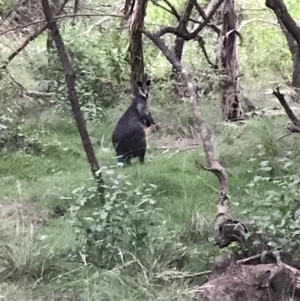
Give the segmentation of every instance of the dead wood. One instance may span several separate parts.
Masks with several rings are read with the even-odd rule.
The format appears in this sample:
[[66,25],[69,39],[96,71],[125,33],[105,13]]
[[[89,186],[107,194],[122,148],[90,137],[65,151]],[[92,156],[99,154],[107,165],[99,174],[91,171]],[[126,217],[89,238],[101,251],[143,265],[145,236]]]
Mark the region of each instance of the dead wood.
[[63,40],[62,39],[56,22],[53,18],[53,14],[49,5],[48,0],[42,0],[43,9],[49,30],[51,31],[52,37],[57,49],[65,75],[66,82],[68,91],[68,96],[71,106],[74,117],[88,161],[90,165],[92,173],[97,184],[97,188],[101,199],[104,204],[104,182],[102,176],[100,172],[100,167],[97,159],[95,155],[94,149],[88,132],[86,126],[81,110],[77,94],[75,87],[75,73],[70,63]]
[[284,109],[287,115],[291,121],[292,123],[292,125],[288,127],[288,130],[292,131],[290,132],[295,132],[300,133],[300,122],[299,120],[294,113],[285,99],[284,94],[281,93],[279,87],[278,87],[274,90],[273,91],[273,95],[276,96],[280,103]]
[[205,297],[213,301],[217,300],[234,301],[254,300],[258,301],[275,300],[285,300],[292,294],[295,300],[300,300],[298,297],[300,294],[300,272],[296,269],[282,262],[279,256],[274,256],[274,263],[250,265],[245,260],[241,261],[237,261],[234,255],[230,254],[223,254],[216,258],[208,281],[203,285],[192,292],[192,297],[196,298]]
[[228,196],[229,189],[227,173],[225,169],[220,163],[214,148],[212,137],[203,117],[198,102],[198,96],[196,90],[197,88],[189,71],[176,59],[175,54],[171,52],[160,37],[147,31],[143,31],[146,36],[159,48],[166,58],[172,65],[182,76],[186,84],[189,95],[189,100],[193,114],[200,131],[200,134],[207,161],[209,167],[202,167],[206,170],[215,174],[219,181],[219,186],[218,193],[219,191],[217,210],[216,221],[219,226],[219,235],[216,241],[219,246],[223,247],[238,239],[240,241],[244,239],[245,234],[247,231],[245,226],[241,222],[232,220],[228,218]]

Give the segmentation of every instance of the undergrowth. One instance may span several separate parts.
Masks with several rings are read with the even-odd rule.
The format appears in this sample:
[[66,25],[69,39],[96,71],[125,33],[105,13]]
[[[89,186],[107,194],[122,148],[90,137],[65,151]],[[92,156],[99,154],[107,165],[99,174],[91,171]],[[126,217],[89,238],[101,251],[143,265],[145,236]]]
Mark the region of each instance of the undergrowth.
[[[206,162],[200,137],[183,88],[176,94],[170,78],[170,65],[149,41],[145,42],[146,67],[153,84],[151,93],[152,115],[162,128],[148,137],[149,145],[144,166],[134,162],[133,166],[123,169],[117,165],[111,142],[111,134],[116,121],[129,103],[128,89],[129,73],[126,54],[127,35],[114,27],[92,31],[90,35],[82,35],[87,23],[78,21],[76,26],[60,26],[73,65],[78,75],[77,89],[82,110],[105,182],[105,206],[100,203],[76,126],[66,96],[66,87],[56,53],[47,53],[45,46],[45,35],[38,38],[28,49],[30,59],[18,58],[8,67],[15,81],[7,74],[2,74],[0,96],[0,178],[1,221],[0,260],[0,296],[8,300],[137,300],[189,300],[189,293],[193,286],[203,283],[215,257],[222,252],[213,244],[216,231],[213,219],[215,215],[218,183],[216,177],[199,167]],[[215,78],[196,46],[191,43],[185,54],[185,62],[195,74],[195,79],[213,88],[209,93],[200,95],[202,113],[214,138],[214,144],[221,162],[228,170],[230,187],[230,215],[252,223],[268,238],[269,245],[281,251],[290,253],[295,260],[298,247],[300,209],[297,204],[300,143],[295,135],[278,140],[283,135],[287,120],[286,116],[258,117],[239,125],[228,124],[221,121],[218,93],[206,79],[208,74],[214,83]],[[283,59],[275,66],[270,59],[259,75],[258,68],[270,54],[264,50],[259,59],[249,64],[249,51],[246,46],[241,53],[242,67],[249,78],[242,78],[242,94],[258,107],[274,105],[274,100],[265,92],[274,76],[273,69],[290,70],[290,63]],[[30,89],[53,92],[51,99],[28,99],[19,95],[17,80]],[[259,46],[255,51],[283,40],[279,33],[269,30],[275,38],[268,43],[260,36],[253,35]],[[215,48],[212,42],[208,50],[211,56]],[[280,56],[286,57],[286,49],[280,49]],[[148,17],[152,18],[156,10],[152,7]],[[247,37],[245,43],[249,44],[252,37]],[[257,89],[258,78],[263,80]]]

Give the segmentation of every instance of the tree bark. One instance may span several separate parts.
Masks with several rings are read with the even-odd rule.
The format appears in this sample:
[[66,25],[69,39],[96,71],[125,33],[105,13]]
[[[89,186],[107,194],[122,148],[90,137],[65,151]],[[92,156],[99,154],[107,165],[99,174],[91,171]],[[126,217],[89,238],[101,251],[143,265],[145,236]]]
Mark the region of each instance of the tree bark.
[[228,219],[228,200],[227,195],[229,190],[228,177],[225,168],[220,163],[212,141],[212,137],[203,117],[198,102],[198,96],[196,91],[197,89],[190,72],[177,60],[173,52],[170,51],[161,38],[156,35],[146,31],[144,33],[162,52],[166,58],[172,65],[182,76],[186,83],[187,89],[189,93],[191,108],[196,122],[200,130],[200,134],[209,168],[201,167],[215,174],[219,181],[219,193],[216,219],[218,225],[226,223]]
[[[48,64],[50,68],[51,66],[52,59],[51,56],[51,51],[55,49],[55,45],[52,36],[51,31],[48,31],[47,35],[46,46],[47,51],[48,55]],[[58,0],[52,0],[50,3],[51,15],[53,16],[55,12],[56,11],[57,11],[59,4],[60,1]]]
[[48,2],[48,0],[42,0],[43,9],[48,26],[49,30],[50,30],[57,49],[58,54],[60,58],[62,66],[64,70],[67,87],[68,91],[68,95],[72,110],[82,142],[84,149],[86,153],[87,159],[91,167],[91,170],[97,184],[98,191],[101,199],[104,204],[104,182],[101,174],[99,171],[100,167],[94,151],[90,137],[88,132],[86,126],[81,110],[78,100],[77,93],[75,87],[75,73],[70,63],[63,40],[62,39],[56,22],[53,18],[53,14]]
[[278,19],[280,19],[286,28],[296,41],[299,46],[300,44],[300,28],[291,16],[288,11],[282,0],[266,0],[266,6],[274,11],[274,12]]
[[130,41],[129,50],[130,54],[131,76],[131,92],[132,96],[136,95],[138,88],[137,81],[145,79],[144,64],[143,45],[142,36],[142,32],[144,25],[144,20],[146,13],[146,8],[149,0],[138,0],[140,1],[135,1],[131,17],[130,32]]
[[278,21],[283,32],[286,38],[290,52],[291,52],[293,65],[292,84],[298,94],[300,94],[300,47],[297,43],[297,42],[293,37],[288,31],[280,19]]
[[222,11],[222,30],[219,49],[219,68],[223,73],[223,79],[221,82],[221,108],[223,117],[225,120],[236,121],[244,118],[244,114],[240,98],[240,82],[238,50],[237,37],[238,33],[236,29],[237,16],[236,16],[234,4],[234,0],[225,0]]
[[121,22],[121,26],[127,26],[129,20],[133,10],[135,4],[135,0],[125,0],[125,2],[123,10],[123,16]]
[[291,52],[293,65],[292,84],[299,96],[300,93],[300,28],[292,18],[288,12],[282,0],[266,0],[266,6],[274,11],[280,26],[286,38],[290,52]]
[[[195,4],[195,0],[187,0],[187,1],[184,12],[183,13],[181,17],[177,28],[178,28],[179,31],[184,32],[184,34],[188,34],[187,27],[191,13]],[[181,61],[184,44],[185,40],[178,36],[177,36],[175,41],[175,45],[174,49],[175,55],[177,60]],[[177,70],[173,68],[173,72],[175,72]]]

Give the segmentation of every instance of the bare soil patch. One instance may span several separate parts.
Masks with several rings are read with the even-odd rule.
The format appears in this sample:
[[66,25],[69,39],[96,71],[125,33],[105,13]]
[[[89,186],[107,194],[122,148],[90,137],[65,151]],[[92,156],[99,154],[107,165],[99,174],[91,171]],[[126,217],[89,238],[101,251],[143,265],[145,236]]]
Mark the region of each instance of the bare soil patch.
[[21,203],[1,204],[0,207],[0,213],[1,221],[4,222],[10,222],[13,224],[20,224],[20,223],[26,226],[28,226],[40,224],[44,224],[46,220],[46,216],[42,211],[38,209],[36,205],[30,202],[26,202],[28,203]]
[[[298,276],[290,271],[289,269],[278,269],[277,263],[271,264],[243,265],[238,263],[235,259],[233,255],[226,254],[217,257],[211,274],[207,283],[192,292],[192,297],[199,300],[203,300],[203,296],[206,300],[217,301],[284,301],[292,300],[296,301],[300,300],[299,293],[297,290],[297,282]],[[274,277],[270,277],[275,272]]]

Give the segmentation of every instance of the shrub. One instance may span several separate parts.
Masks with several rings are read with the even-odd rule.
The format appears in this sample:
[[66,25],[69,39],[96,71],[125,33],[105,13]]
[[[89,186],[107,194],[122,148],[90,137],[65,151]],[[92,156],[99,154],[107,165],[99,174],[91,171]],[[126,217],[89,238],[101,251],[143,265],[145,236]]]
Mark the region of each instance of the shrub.
[[[111,107],[117,104],[123,96],[126,85],[129,81],[129,67],[126,61],[127,54],[125,33],[119,32],[114,29],[104,33],[94,30],[88,34],[81,33],[86,30],[82,22],[78,22],[75,27],[68,25],[62,27],[61,31],[69,56],[72,66],[76,73],[76,88],[81,106],[86,118],[95,121],[103,116],[103,108]],[[67,99],[64,75],[62,71],[61,63],[57,55],[56,47],[48,53],[49,59],[40,63],[39,70],[45,80],[50,82],[50,90],[57,93],[57,99],[63,100]]]
[[[256,176],[248,185],[247,193],[251,194],[251,199],[246,206],[250,208],[241,213],[251,215],[251,223],[255,225],[258,229],[258,234],[263,234],[270,247],[281,251],[293,254],[299,249],[300,227],[300,210],[298,198],[300,192],[299,187],[300,179],[299,175],[300,167],[300,156],[294,157],[291,151],[287,151],[284,157],[277,160],[281,170],[279,175],[270,161],[265,159],[261,161],[261,157],[264,156],[264,152],[257,153],[259,157],[252,159],[258,161],[259,165]],[[256,244],[260,244],[257,240]]]
[[181,256],[185,248],[179,243],[175,233],[168,229],[160,213],[161,209],[155,206],[156,202],[152,195],[155,185],[146,186],[145,184],[140,187],[133,188],[133,186],[123,174],[118,174],[117,171],[111,168],[102,168],[102,172],[108,176],[105,197],[106,201],[104,206],[101,205],[96,197],[96,191],[95,187],[87,188],[81,187],[73,191],[73,199],[75,204],[71,209],[75,231],[83,237],[85,237],[85,248],[88,255],[88,260],[94,264],[106,268],[111,268],[118,264],[130,261],[133,257],[137,257],[142,264],[151,267],[156,260],[156,268],[175,259],[174,257]]

